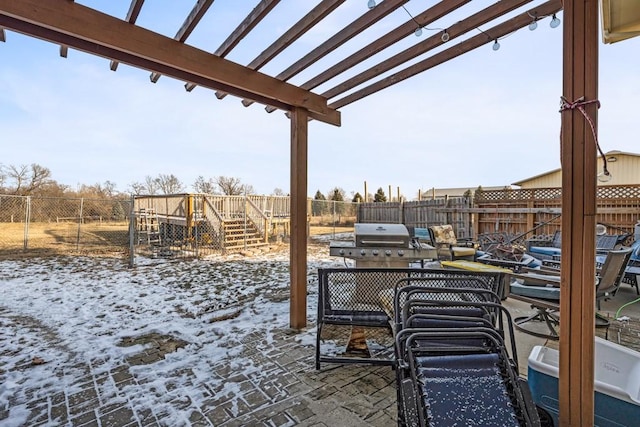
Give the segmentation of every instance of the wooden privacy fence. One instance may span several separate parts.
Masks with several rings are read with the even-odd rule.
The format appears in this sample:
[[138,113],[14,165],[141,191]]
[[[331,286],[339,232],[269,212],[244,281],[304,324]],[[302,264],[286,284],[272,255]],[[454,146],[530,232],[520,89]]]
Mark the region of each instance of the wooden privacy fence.
[[[390,223],[403,223],[408,226],[425,227],[431,225],[452,224],[458,237],[476,237],[481,234],[503,233],[513,236],[525,234],[527,238],[533,235],[551,235],[560,228],[561,202],[561,188],[539,188],[535,189],[508,189],[487,191],[477,190],[473,197],[450,197],[421,201],[397,203],[363,203],[358,206],[357,222]],[[640,185],[625,185],[623,186],[598,186],[597,191],[597,209],[596,222],[606,226],[610,234],[633,234],[635,224],[640,221]]]
[[[540,188],[533,189],[482,191],[477,191],[474,197],[474,208],[470,211],[473,213],[478,234],[497,232],[513,234],[521,234],[536,229],[532,234],[550,235],[560,229],[561,201],[562,192],[560,188]],[[598,186],[596,204],[596,222],[606,226],[609,234],[633,234],[634,226],[640,219],[640,185],[625,185],[621,186]]]
[[473,206],[471,197],[447,197],[420,201],[383,203],[376,202],[359,204],[357,214],[357,222],[366,223],[402,223],[411,227],[420,227],[424,228],[430,225],[452,224],[458,237],[474,237],[474,231],[471,210]]

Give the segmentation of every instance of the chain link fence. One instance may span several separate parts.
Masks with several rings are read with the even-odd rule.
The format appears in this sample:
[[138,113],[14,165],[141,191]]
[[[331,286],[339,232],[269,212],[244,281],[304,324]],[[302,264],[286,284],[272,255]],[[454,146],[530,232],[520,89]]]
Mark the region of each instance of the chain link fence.
[[349,233],[353,231],[353,227],[357,216],[358,204],[350,202],[326,200],[309,200],[308,212],[309,216],[309,228],[311,236],[319,234],[334,239],[341,237],[340,234]]
[[[120,256],[132,265],[136,256],[183,259],[259,248],[272,243],[287,242],[290,235],[290,201],[288,196],[226,196],[194,194],[138,196],[125,199],[60,198],[0,195],[0,255],[39,256],[71,255]],[[316,200],[309,199],[307,207],[309,235],[335,239],[339,234],[352,232],[357,212],[357,203]]]
[[17,254],[44,255],[74,254],[89,255],[104,255],[127,256],[129,247],[129,214],[131,210],[131,200],[122,199],[50,198],[23,196],[0,195],[0,255]]

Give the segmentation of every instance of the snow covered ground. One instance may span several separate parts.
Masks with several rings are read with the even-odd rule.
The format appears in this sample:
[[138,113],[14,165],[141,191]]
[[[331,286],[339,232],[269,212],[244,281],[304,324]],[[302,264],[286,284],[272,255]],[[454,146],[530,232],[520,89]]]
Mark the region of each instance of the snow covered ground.
[[[121,259],[76,257],[9,260],[0,261],[0,426],[19,426],[39,420],[47,426],[71,417],[70,396],[83,389],[81,383],[87,376],[87,365],[97,389],[96,405],[105,406],[126,402],[133,408],[154,408],[156,419],[160,417],[169,425],[186,425],[192,408],[198,407],[206,397],[200,383],[207,382],[209,388],[217,386],[221,393],[232,392],[237,383],[212,378],[211,371],[222,359],[242,368],[247,374],[259,375],[260,367],[241,357],[244,337],[258,333],[267,352],[274,328],[287,328],[289,320],[289,254],[287,249],[249,257],[239,255],[219,256],[197,261],[138,259],[136,268],[129,269]],[[308,259],[308,309],[310,325],[314,325],[317,300],[317,267],[344,266],[344,260],[329,258],[327,242],[310,245]],[[168,337],[172,346],[160,359],[149,362],[132,363],[136,354],[144,353],[151,344],[137,337]],[[125,361],[136,380],[136,386],[116,388],[112,381],[98,381],[102,372],[113,374]],[[295,337],[301,345],[312,345],[316,330],[311,329]],[[187,369],[194,374],[189,376],[175,375]],[[185,405],[175,405],[176,399],[185,399]],[[57,405],[65,415],[57,419]],[[61,402],[56,402],[56,396],[68,396]]]

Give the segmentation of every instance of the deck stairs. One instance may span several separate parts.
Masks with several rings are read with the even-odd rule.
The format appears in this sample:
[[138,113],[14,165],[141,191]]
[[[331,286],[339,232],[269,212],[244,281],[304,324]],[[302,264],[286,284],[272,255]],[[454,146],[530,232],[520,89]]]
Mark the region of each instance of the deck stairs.
[[240,251],[246,248],[253,248],[267,246],[268,244],[262,234],[256,226],[253,221],[241,219],[227,219],[223,221],[224,241],[224,252],[235,252]]
[[157,213],[152,209],[147,209],[141,208],[138,214],[137,228],[138,244],[143,243],[150,245],[161,245],[160,225]]

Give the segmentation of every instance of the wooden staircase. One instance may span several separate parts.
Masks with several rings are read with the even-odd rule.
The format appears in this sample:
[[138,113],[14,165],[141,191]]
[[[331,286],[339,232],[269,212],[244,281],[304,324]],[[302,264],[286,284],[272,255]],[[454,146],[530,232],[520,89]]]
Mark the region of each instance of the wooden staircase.
[[141,208],[138,213],[136,222],[137,228],[138,244],[145,243],[149,245],[155,244],[160,245],[161,243],[160,226],[158,216],[153,209],[149,209]]
[[251,220],[247,220],[245,224],[245,219],[228,219],[223,222],[224,239],[223,243],[225,252],[235,252],[240,251],[246,248],[251,248],[260,247],[268,245],[265,238]]

